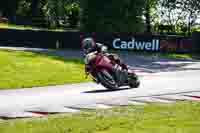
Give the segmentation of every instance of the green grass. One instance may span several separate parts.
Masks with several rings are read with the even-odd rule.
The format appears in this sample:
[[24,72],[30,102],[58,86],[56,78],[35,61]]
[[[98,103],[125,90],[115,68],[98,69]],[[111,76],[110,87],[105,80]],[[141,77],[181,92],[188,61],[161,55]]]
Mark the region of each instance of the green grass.
[[154,104],[143,106],[132,106],[120,108],[116,108],[111,110],[87,111],[83,112],[79,114],[75,114],[61,115],[51,116],[47,118],[27,119],[4,121],[0,122],[0,129],[1,133],[199,133],[200,129],[200,103],[184,102],[180,102],[180,103],[168,105],[162,105]]
[[3,29],[12,29],[25,30],[34,29],[32,27],[28,26],[21,26],[9,24],[4,23],[0,23],[0,28]]
[[190,59],[188,60],[195,59],[200,59],[200,54],[186,53],[167,53],[151,52],[135,51],[112,51],[112,52],[116,53],[114,52],[119,52],[123,53],[136,55],[150,57],[158,57],[162,58],[177,59]]
[[0,23],[0,29],[10,29],[23,30],[27,30],[42,31],[55,31],[62,32],[66,30],[69,31],[78,31],[74,29],[75,30],[71,29],[57,28],[53,29],[43,28],[34,27],[26,25],[16,25],[12,24]]
[[155,53],[150,55],[155,56],[157,56],[163,58],[176,59],[187,59],[192,60],[190,59],[195,59],[194,54],[183,54],[169,53],[157,53],[155,54]]
[[193,55],[191,54],[163,54],[164,56],[165,58],[165,56],[169,58],[173,58],[184,59],[193,59]]
[[59,57],[54,56],[50,56],[43,54],[28,52],[17,51],[5,50],[0,50],[0,78],[0,89],[7,89],[24,88],[40,86],[57,85],[65,84],[70,83],[74,83],[85,82],[89,80],[85,79],[84,72],[84,65],[82,61],[78,59],[66,59]]

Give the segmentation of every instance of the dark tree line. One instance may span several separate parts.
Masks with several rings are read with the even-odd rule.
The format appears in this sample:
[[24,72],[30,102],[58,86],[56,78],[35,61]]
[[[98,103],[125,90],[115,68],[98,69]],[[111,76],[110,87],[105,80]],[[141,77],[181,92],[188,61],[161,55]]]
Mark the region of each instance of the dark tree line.
[[30,21],[34,25],[35,22],[39,20],[43,20],[41,23],[45,22],[50,24],[49,25],[49,26],[55,24],[53,25],[58,26],[61,20],[60,16],[61,18],[62,16],[62,20],[67,20],[65,19],[69,18],[70,24],[75,25],[78,23],[79,13],[79,8],[78,0],[6,0],[8,1],[4,1],[0,2],[0,10],[1,16],[8,18],[9,22],[15,24],[17,19],[15,18],[27,18],[22,20],[25,20]]
[[190,32],[200,14],[200,0],[134,0],[5,0],[0,2],[0,11],[3,17],[7,17],[10,23],[17,23],[20,17],[24,17],[26,21],[31,21],[33,25],[38,22],[38,18],[43,23],[47,24],[47,27],[69,26],[73,28],[80,26],[80,29],[87,31],[125,31],[138,32],[136,31],[154,32],[156,27],[162,27],[159,25],[164,25],[173,27],[174,31],[186,31]]

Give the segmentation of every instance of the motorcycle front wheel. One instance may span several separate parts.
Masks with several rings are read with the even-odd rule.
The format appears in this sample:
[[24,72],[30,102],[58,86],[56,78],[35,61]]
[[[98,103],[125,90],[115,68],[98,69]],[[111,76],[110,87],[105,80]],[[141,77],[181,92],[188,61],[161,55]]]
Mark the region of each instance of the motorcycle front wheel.
[[138,76],[136,74],[133,74],[129,75],[129,79],[128,83],[129,81],[129,86],[132,88],[138,88],[140,86],[140,82]]
[[106,88],[110,90],[113,90],[118,89],[118,86],[115,81],[113,77],[107,70],[103,69],[103,70],[97,73],[97,77],[98,77],[100,83]]

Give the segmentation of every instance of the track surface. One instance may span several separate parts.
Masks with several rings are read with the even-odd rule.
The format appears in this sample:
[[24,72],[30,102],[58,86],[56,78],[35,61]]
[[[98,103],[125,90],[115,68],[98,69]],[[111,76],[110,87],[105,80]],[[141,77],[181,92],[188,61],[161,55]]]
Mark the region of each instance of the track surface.
[[[0,91],[0,118],[37,117],[38,117],[47,115],[53,113],[76,112],[82,109],[87,109],[110,108],[114,106],[133,105],[140,105],[157,102],[166,103],[172,103],[181,100],[193,100],[200,101],[200,61],[196,60],[179,60],[163,59],[156,57],[147,57],[135,55],[132,55],[125,53],[120,54],[120,55],[124,61],[134,68],[136,72],[140,77],[141,83],[141,87],[133,89],[126,88],[120,89],[122,90],[110,91],[106,90],[103,86],[92,83],[87,83],[68,85],[45,87],[41,87],[28,89],[10,90],[6,90]],[[81,58],[81,53],[77,51],[52,51],[41,49],[8,48],[10,49],[25,50],[39,52],[44,52],[50,54],[63,56],[68,58],[72,58],[77,57]]]

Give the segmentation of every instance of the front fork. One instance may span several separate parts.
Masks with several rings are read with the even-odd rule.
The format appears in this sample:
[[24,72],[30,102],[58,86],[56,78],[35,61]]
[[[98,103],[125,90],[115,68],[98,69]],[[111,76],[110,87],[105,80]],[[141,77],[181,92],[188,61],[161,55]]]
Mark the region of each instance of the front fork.
[[89,66],[85,65],[85,76],[86,80],[89,76],[90,74],[92,79],[92,80],[97,83],[99,83],[99,81],[96,77],[95,74],[93,74]]
[[85,65],[85,79],[87,79],[90,73],[89,74],[90,69],[88,65]]
[[88,79],[89,73],[85,73],[85,79]]

